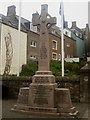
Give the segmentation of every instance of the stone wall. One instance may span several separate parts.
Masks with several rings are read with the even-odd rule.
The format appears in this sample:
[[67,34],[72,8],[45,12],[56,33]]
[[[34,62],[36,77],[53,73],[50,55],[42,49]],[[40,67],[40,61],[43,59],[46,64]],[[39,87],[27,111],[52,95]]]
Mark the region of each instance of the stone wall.
[[[31,82],[32,82],[32,78],[30,77],[21,77],[11,76],[13,77],[8,76],[6,77],[2,77],[3,89],[2,94],[3,92],[3,98],[17,98],[18,96],[19,88],[24,87],[28,87]],[[67,77],[61,78],[63,77],[56,77],[56,81],[58,84],[58,88],[63,88],[61,87],[65,88],[69,88],[70,89],[71,97],[72,101],[79,102],[80,100],[80,81],[79,77]],[[6,93],[7,91],[7,95]]]
[[7,77],[2,77],[2,98],[8,99],[11,98],[16,98],[17,99],[19,91],[19,89],[22,87],[26,87],[30,85],[28,84],[30,84],[32,80],[31,77],[23,77],[9,76],[5,76]]
[[56,81],[58,83],[58,87],[61,88],[66,88],[70,89],[70,92],[72,101],[79,102],[80,100],[80,81],[79,77],[69,77],[59,78],[61,77],[58,78],[57,76]]

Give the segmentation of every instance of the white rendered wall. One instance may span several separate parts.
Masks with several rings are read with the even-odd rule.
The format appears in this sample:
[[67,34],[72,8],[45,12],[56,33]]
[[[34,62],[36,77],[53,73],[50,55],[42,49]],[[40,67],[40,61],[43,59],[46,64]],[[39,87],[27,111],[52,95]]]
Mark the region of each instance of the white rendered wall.
[[9,26],[2,24],[1,31],[1,52],[0,67],[0,72],[1,76],[4,72],[4,71],[6,60],[6,51],[5,38],[8,34],[9,33],[10,33],[12,40],[13,55],[11,67],[10,74],[17,74],[17,68],[18,64],[17,66],[18,62],[17,57],[18,55],[18,51],[19,53],[20,58],[19,56],[20,59],[20,63],[19,61],[20,65],[20,71],[23,64],[26,64],[27,59],[26,61],[27,55],[27,33],[23,32],[21,32],[21,36],[20,43],[19,48],[20,46],[19,50],[20,48],[20,53],[18,50],[18,30]]

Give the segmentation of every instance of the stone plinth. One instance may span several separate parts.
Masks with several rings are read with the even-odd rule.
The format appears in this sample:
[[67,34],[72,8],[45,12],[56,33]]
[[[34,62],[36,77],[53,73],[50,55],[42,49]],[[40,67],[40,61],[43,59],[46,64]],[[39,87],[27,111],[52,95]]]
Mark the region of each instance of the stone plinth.
[[28,99],[29,91],[29,87],[22,87],[24,88],[20,88],[18,97],[17,104],[28,104]]
[[70,93],[69,89],[63,88],[55,88],[55,107],[56,107],[58,112],[59,112],[61,116],[70,116],[68,117],[72,116],[76,116],[78,114],[78,110],[77,112],[75,107],[73,107],[71,100]]

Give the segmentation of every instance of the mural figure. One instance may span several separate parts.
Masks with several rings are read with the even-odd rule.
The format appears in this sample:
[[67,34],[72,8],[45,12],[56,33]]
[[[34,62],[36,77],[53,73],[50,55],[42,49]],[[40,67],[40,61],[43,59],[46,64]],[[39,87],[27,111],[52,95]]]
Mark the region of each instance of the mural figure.
[[5,66],[4,73],[5,76],[9,75],[10,71],[11,63],[12,63],[13,53],[12,40],[10,33],[9,32],[5,38],[6,50],[6,62]]

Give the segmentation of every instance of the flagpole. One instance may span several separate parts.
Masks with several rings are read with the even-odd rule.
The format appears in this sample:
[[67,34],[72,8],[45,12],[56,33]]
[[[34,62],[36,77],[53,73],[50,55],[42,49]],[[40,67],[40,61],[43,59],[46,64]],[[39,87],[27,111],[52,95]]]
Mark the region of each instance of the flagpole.
[[62,65],[62,77],[64,77],[64,22],[63,24],[64,20],[63,21],[64,17],[64,13],[63,2],[61,2],[61,55],[62,59],[61,57]]
[[18,40],[17,44],[18,42],[17,55],[17,76],[19,76],[20,68],[20,41],[21,37],[20,33],[21,29],[21,0],[19,0],[19,15],[18,28]]

